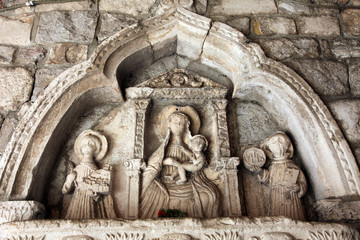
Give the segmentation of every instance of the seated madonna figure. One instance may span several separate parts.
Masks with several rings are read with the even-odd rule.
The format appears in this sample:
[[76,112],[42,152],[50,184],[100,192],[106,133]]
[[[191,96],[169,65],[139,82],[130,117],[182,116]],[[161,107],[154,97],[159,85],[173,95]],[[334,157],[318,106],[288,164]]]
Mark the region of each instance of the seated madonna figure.
[[[189,149],[189,141],[193,138],[190,129],[195,133],[198,131],[200,124],[199,118],[194,109],[189,106],[181,108],[174,106],[168,106],[161,112],[162,125],[159,130],[164,129],[165,138],[160,146],[151,156],[148,161],[147,166],[143,174],[143,179],[141,198],[141,218],[155,218],[160,209],[178,209],[186,213],[190,217],[219,217],[219,193],[217,187],[206,177],[202,168],[196,171],[192,171],[188,172],[187,181],[184,181],[180,184],[176,184],[181,180],[177,173],[179,164],[191,164],[191,161],[184,149]],[[190,118],[194,124],[191,129]],[[168,177],[173,175],[175,179]],[[168,160],[173,158],[173,162]],[[175,160],[178,164],[174,164]]]

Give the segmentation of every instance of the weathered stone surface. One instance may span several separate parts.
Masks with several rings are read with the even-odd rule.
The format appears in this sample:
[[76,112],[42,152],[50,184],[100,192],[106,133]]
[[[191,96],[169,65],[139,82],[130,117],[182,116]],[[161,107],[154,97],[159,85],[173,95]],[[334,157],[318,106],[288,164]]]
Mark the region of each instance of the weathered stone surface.
[[330,36],[335,35],[340,35],[340,28],[339,23],[337,18],[329,16],[321,16],[317,17],[299,17],[297,21],[298,31],[299,29],[299,34],[306,35]]
[[358,165],[360,165],[360,148],[356,148],[355,151],[355,153],[354,154],[357,161]]
[[135,23],[136,19],[124,16],[125,15],[108,13],[105,12],[100,15],[100,22],[101,22],[99,34],[98,32],[97,36],[99,41],[102,41],[108,37],[121,30]]
[[1,78],[0,85],[0,97],[1,95],[0,104],[0,108],[5,110],[9,110],[14,111],[19,108],[21,104],[29,100],[32,88],[33,82],[33,77],[30,72],[23,68],[0,68],[0,74]]
[[279,13],[292,14],[307,14],[311,13],[311,10],[307,5],[299,3],[287,1],[285,0],[280,0],[278,4]]
[[358,40],[357,40],[337,39],[331,42],[330,43],[330,49],[336,58],[343,58],[360,57],[360,41]]
[[57,44],[55,45],[50,49],[48,58],[46,62],[48,64],[60,64],[69,63],[73,64],[75,63],[79,63],[87,59],[87,53],[88,47],[87,45],[73,44],[65,43],[67,44]]
[[358,61],[350,61],[349,66],[349,81],[350,87],[352,94],[356,96],[360,96],[360,60],[356,60]]
[[249,25],[250,19],[247,17],[241,17],[243,18],[238,18],[228,21],[227,24],[233,27],[241,32],[246,35],[250,33],[250,23]]
[[279,39],[261,39],[257,41],[267,55],[271,58],[278,60],[283,60],[289,58],[315,58],[319,57],[319,47],[317,42],[313,39],[306,39],[308,38],[300,39],[293,39],[281,38]]
[[138,0],[128,1],[108,0],[100,0],[99,5],[99,10],[102,11],[114,11],[118,12],[135,16],[137,16],[144,13],[147,13],[151,7],[152,6],[153,6],[156,1],[157,0]]
[[41,70],[37,70],[35,76],[35,80],[34,89],[32,94],[31,101],[35,101],[40,92],[45,88],[46,88],[51,81],[62,72],[66,69],[39,69]]
[[343,30],[345,36],[360,36],[360,9],[346,9],[341,13],[342,27],[342,32]]
[[210,14],[219,15],[232,15],[253,14],[257,14],[276,13],[277,9],[274,1],[272,0],[255,0],[251,1],[243,0],[229,0],[225,1],[217,1],[213,4],[210,3],[209,8],[208,6]]
[[332,54],[330,48],[329,42],[326,40],[321,40],[320,43],[321,49],[321,53],[324,58],[332,58]]
[[360,142],[360,101],[358,100],[342,100],[330,103],[329,107],[335,118],[339,124],[345,135],[347,139],[351,142],[356,143]]
[[54,11],[41,14],[36,36],[35,41],[41,44],[45,43],[64,42],[68,42],[89,43],[93,41],[95,32],[97,17],[97,13],[93,11],[67,11],[63,12],[57,11]]
[[284,63],[293,69],[301,75],[313,88],[319,95],[341,95],[346,93],[349,91],[348,78],[347,68],[344,64],[337,62],[332,61],[310,60],[300,60],[296,61],[291,61]]
[[6,118],[3,123],[1,127],[0,134],[0,156],[2,155],[12,135],[12,134],[16,127],[18,123],[18,121],[14,118]]
[[43,47],[39,46],[34,46],[32,47],[22,48],[18,49],[15,55],[15,63],[22,64],[35,64],[43,59],[44,59],[45,55],[47,51]]
[[7,46],[0,46],[0,63],[12,63],[13,59],[13,56],[16,49],[15,47]]
[[93,5],[91,1],[74,1],[72,2],[55,3],[51,4],[43,4],[35,5],[35,12],[39,12],[39,13],[43,12],[58,11],[78,11],[91,10],[92,6]]
[[254,18],[253,21],[254,33],[258,35],[265,35],[284,34],[296,34],[296,29],[295,22],[293,19],[280,17],[275,18],[261,17],[257,17],[259,18]]
[[29,22],[17,20],[13,20],[5,17],[0,16],[0,32],[3,34],[0,34],[0,44],[22,45],[29,45],[30,43],[30,38],[32,25],[32,21]]

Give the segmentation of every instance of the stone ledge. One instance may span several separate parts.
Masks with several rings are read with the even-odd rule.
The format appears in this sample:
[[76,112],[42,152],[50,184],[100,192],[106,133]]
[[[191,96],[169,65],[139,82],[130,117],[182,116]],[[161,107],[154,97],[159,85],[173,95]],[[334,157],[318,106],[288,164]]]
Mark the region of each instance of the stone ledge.
[[[267,239],[268,236],[277,236],[269,239],[327,239],[326,236],[335,236],[335,239],[359,239],[360,235],[356,230],[345,225],[332,223],[306,222],[296,221],[282,217],[243,218],[219,218],[202,220],[193,218],[177,218],[146,220],[99,220],[39,220],[7,223],[0,225],[0,231],[6,239],[38,239],[68,239],[68,237],[81,236],[86,232],[89,239],[155,239],[170,235],[178,237],[173,239],[179,239],[183,237],[190,239]],[[229,238],[229,236],[235,237],[237,238]]]

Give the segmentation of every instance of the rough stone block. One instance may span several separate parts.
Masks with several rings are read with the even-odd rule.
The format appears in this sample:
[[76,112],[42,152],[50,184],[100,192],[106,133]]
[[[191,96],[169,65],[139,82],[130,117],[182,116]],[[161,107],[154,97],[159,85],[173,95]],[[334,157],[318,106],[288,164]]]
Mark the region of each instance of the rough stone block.
[[298,29],[300,34],[305,35],[331,36],[336,35],[340,35],[340,28],[338,19],[334,17],[328,16],[318,16],[316,17],[299,17],[297,21]]
[[43,59],[44,59],[45,55],[47,51],[43,47],[39,46],[32,46],[34,47],[30,47],[18,49],[18,50],[15,55],[15,63],[22,64],[26,64],[24,65],[31,64],[35,64]]
[[226,0],[228,1],[222,0],[224,1],[216,1],[217,3],[212,5],[210,2],[209,7],[209,13],[213,15],[235,15],[256,14],[266,14],[277,13],[277,9],[274,0],[254,0],[250,1],[246,0]]
[[34,80],[32,74],[24,68],[16,67],[18,68],[0,68],[0,74],[1,78],[0,85],[0,97],[1,95],[0,104],[0,108],[6,111],[11,110],[9,111],[14,111],[18,109],[22,104],[30,99],[33,83]]
[[345,9],[341,14],[342,26],[342,30],[345,36],[360,36],[360,9]]
[[88,47],[87,45],[73,44],[56,44],[50,49],[48,59],[46,62],[48,64],[60,64],[69,63],[73,64],[75,63],[79,63],[86,60],[87,58],[87,53]]
[[318,95],[327,95],[331,96],[338,95],[343,95],[349,91],[348,78],[347,68],[344,64],[337,62],[332,61],[310,60],[299,60],[284,63],[294,70],[305,79]]
[[52,80],[62,72],[66,69],[39,69],[41,70],[37,70],[35,76],[35,81],[33,93],[31,99],[31,101],[35,101],[40,92],[47,87]]
[[102,11],[114,11],[118,12],[135,16],[137,16],[141,14],[148,13],[149,9],[155,4],[156,0],[135,0],[131,1],[119,0],[100,0],[99,3],[99,10]]
[[257,17],[259,18],[254,18],[253,21],[254,33],[258,35],[265,35],[284,34],[296,34],[296,30],[295,21],[292,19],[280,17],[275,18],[261,17]]
[[322,56],[326,58],[332,58],[332,56],[329,43],[327,40],[321,40],[320,43]]
[[319,57],[319,47],[317,42],[313,39],[306,39],[308,38],[300,39],[293,39],[282,38],[278,39],[262,39],[258,40],[259,45],[260,45],[268,57],[278,60],[283,60],[289,58],[315,58]]
[[99,41],[102,41],[108,37],[125,28],[135,23],[136,19],[124,16],[125,15],[118,14],[106,13],[102,13],[100,17],[100,22],[101,22],[99,34],[98,32],[97,36]]
[[311,13],[311,9],[308,6],[301,3],[291,2],[284,0],[280,0],[278,4],[279,13],[286,14],[309,14]]
[[64,42],[90,43],[93,41],[95,32],[97,17],[97,13],[93,11],[67,11],[63,12],[57,11],[53,11],[41,14],[36,36],[35,41],[41,44],[47,43]]
[[338,39],[331,42],[330,43],[330,48],[331,52],[335,55],[336,58],[343,58],[360,57],[360,41],[358,40],[350,40],[342,39]]
[[349,65],[349,81],[351,92],[354,94],[352,95],[360,96],[360,60],[356,60],[358,61],[351,61]]
[[13,61],[13,59],[14,53],[16,49],[15,47],[7,46],[0,46],[0,63],[12,63]]
[[14,118],[6,118],[3,123],[1,127],[0,134],[0,156],[2,155],[5,149],[8,142],[9,142],[13,132],[15,129],[18,123],[18,121]]
[[22,45],[20,46],[28,45],[31,43],[30,39],[32,24],[33,24],[31,19],[31,21],[26,21],[14,20],[4,17],[0,16],[0,34],[0,44]]
[[227,24],[233,27],[241,32],[246,35],[250,33],[250,23],[249,25],[250,19],[248,17],[244,17],[242,18],[238,18],[228,21]]
[[360,148],[356,148],[354,154],[357,161],[358,165],[360,165]]
[[91,1],[75,1],[73,2],[54,3],[52,4],[40,4],[35,6],[35,12],[39,12],[39,13],[43,12],[58,11],[78,11],[91,10],[92,6],[93,5]]
[[345,135],[348,140],[353,143],[357,143],[360,142],[360,100],[341,100],[334,102],[330,103],[329,107],[335,118],[339,124]]

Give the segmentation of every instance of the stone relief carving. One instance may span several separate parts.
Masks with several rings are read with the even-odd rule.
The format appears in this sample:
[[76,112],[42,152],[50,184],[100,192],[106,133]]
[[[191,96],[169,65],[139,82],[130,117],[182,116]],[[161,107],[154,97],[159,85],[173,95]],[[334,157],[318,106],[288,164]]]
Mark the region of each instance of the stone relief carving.
[[174,233],[172,234],[167,234],[159,238],[155,238],[152,240],[193,240],[193,239],[190,235],[178,233]]
[[114,234],[107,234],[106,236],[106,240],[143,240],[144,238],[144,234],[134,233],[118,233]]
[[20,236],[8,238],[3,239],[5,240],[44,240],[45,238],[45,236],[37,236],[23,235],[25,236]]
[[95,239],[91,237],[86,235],[75,235],[71,236],[67,236],[62,238],[62,240],[91,240]]
[[270,188],[269,213],[270,216],[285,216],[297,220],[305,220],[305,213],[301,199],[305,194],[307,190],[307,185],[305,177],[302,171],[291,159],[294,152],[291,141],[285,133],[281,132],[277,132],[263,141],[260,146],[268,157],[272,162],[268,169],[261,169],[265,163],[263,153],[260,153],[261,149],[250,149],[246,152],[244,152],[244,157],[245,167],[251,171],[259,174],[258,177],[261,183],[268,184]]
[[[201,135],[192,135],[198,133],[200,126],[200,119],[196,111],[191,106],[181,107],[170,105],[162,110],[159,117],[160,121],[159,132],[164,138],[161,145],[158,148],[150,157],[147,162],[147,166],[143,174],[142,185],[142,190],[140,203],[141,207],[141,218],[155,218],[160,209],[175,208],[185,212],[190,217],[215,217],[220,216],[219,212],[220,200],[219,192],[217,188],[205,175],[203,169],[206,164],[206,160],[203,153],[207,145],[207,141],[205,137]],[[185,174],[187,170],[188,178]]]
[[295,240],[295,239],[291,234],[283,232],[274,232],[270,233],[265,233],[263,234],[259,237],[252,237],[251,240]]
[[230,232],[217,232],[209,234],[204,234],[202,239],[207,240],[242,240],[243,238],[243,236],[238,232],[228,231]]
[[101,218],[115,218],[116,216],[113,207],[113,201],[110,194],[111,172],[111,168],[108,164],[102,169],[97,168],[96,161],[99,161],[106,155],[108,146],[106,138],[98,132],[91,130],[85,130],[76,138],[74,149],[76,154],[79,159],[79,163],[67,177],[62,189],[62,194],[67,194],[74,190],[74,193],[70,202],[70,204],[66,212],[65,219],[78,219]]
[[357,239],[357,237],[359,237],[358,233],[351,232],[337,231],[325,231],[313,232],[309,231],[310,240],[334,240],[332,239],[340,240]]
[[39,219],[44,218],[46,213],[45,208],[42,204],[34,201],[3,201],[5,202],[0,202],[0,224],[5,222],[20,221],[26,220]]
[[350,220],[354,221],[360,219],[360,215],[356,209],[360,209],[360,203],[357,201],[345,201],[341,199],[324,199],[326,200],[321,200],[315,203],[314,206],[315,209],[318,214],[320,220],[323,221],[335,221]]

